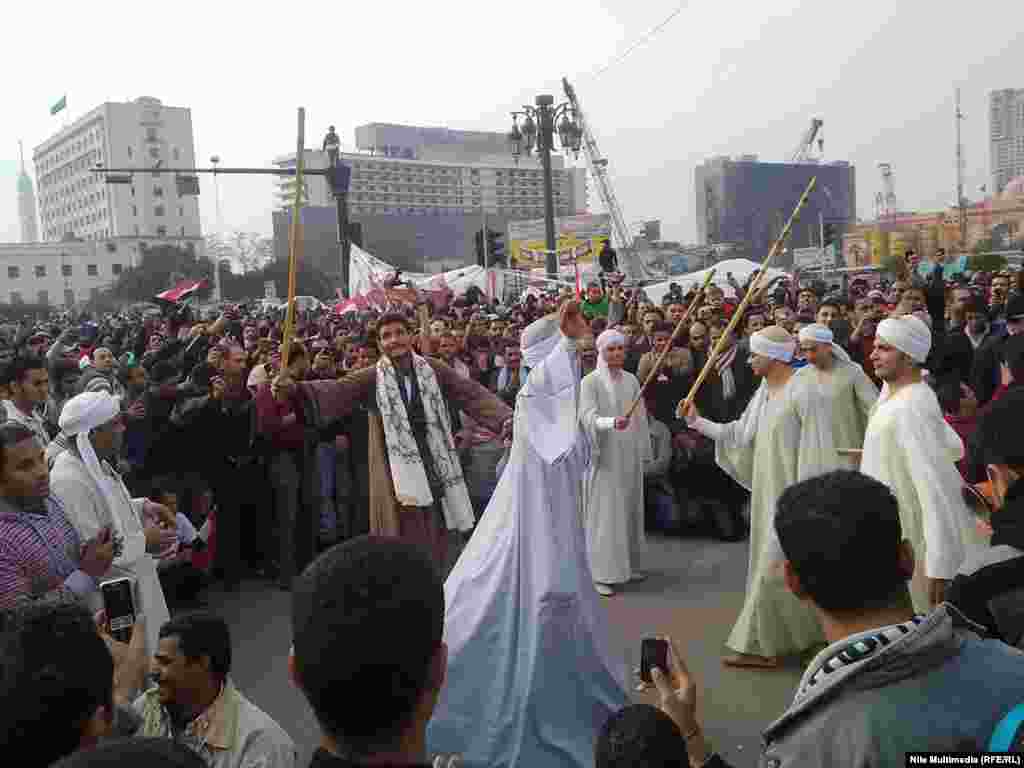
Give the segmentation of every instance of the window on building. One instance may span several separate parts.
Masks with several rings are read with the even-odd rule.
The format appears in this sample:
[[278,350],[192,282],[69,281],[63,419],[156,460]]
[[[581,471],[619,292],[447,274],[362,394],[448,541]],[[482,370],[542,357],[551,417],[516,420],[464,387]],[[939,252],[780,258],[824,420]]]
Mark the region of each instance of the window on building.
[[17,266],[8,266],[7,271],[9,279],[18,279],[20,276],[20,268]]
[[118,276],[122,274],[123,268],[122,264],[117,263],[113,263],[111,266],[112,276]]
[[137,206],[133,205],[132,206],[132,212],[133,216],[137,216],[138,214]]
[[94,264],[87,264],[87,276],[94,277],[98,276],[98,265]]
[[132,147],[129,146],[127,149],[127,155],[130,160],[133,156],[133,151]]
[[37,293],[37,304],[44,306],[48,306],[50,302],[49,301],[49,295],[47,290],[39,290]]
[[156,228],[156,235],[159,237],[166,237],[167,231],[166,226],[161,225]]
[[153,186],[153,196],[158,198],[162,198],[164,194],[162,186]]
[[180,160],[180,152],[178,148],[174,148],[172,151],[172,156],[175,161],[176,161]]
[[62,264],[61,269],[62,277],[72,277],[72,265],[68,264]]
[[97,286],[90,289],[90,298],[93,302],[98,299],[100,295],[100,290]]
[[70,289],[64,289],[64,304],[66,308],[70,308],[74,306],[75,300],[74,291]]
[[178,214],[179,218],[184,216],[183,207],[184,206],[178,206]]
[[146,134],[146,139],[149,141],[153,141],[157,140],[157,133],[156,128],[152,126],[148,126],[145,130]]
[[46,265],[36,265],[34,270],[36,278],[42,278],[46,277]]
[[160,155],[160,151],[159,147],[149,147],[149,154],[152,159],[159,159]]
[[17,305],[22,303],[22,297],[20,291],[10,291],[10,303],[13,305]]
[[185,228],[182,224],[182,226],[180,226],[180,236],[184,237],[185,235]]
[[156,205],[154,208],[154,215],[158,217],[163,217],[165,214],[165,209],[163,205]]

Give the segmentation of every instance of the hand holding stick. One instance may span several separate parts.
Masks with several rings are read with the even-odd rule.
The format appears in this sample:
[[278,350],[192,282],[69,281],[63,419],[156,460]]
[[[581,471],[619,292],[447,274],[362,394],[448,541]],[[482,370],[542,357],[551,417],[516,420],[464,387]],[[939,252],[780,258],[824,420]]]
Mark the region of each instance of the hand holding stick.
[[629,419],[642,400],[645,390],[658,373],[667,357],[672,350],[677,339],[690,315],[702,298],[715,275],[716,269],[712,268],[708,273],[705,280],[676,326],[666,348],[658,358],[654,366],[645,379],[640,388],[636,398],[626,413],[625,418]]
[[735,329],[752,299],[758,292],[767,274],[767,268],[775,256],[781,249],[802,209],[806,204],[816,184],[816,177],[812,177],[781,234],[762,263],[757,277],[748,290],[740,304],[734,312],[726,328],[708,358],[704,366],[685,399],[677,407],[677,417],[682,417],[692,404],[697,392],[721,353],[731,334]]

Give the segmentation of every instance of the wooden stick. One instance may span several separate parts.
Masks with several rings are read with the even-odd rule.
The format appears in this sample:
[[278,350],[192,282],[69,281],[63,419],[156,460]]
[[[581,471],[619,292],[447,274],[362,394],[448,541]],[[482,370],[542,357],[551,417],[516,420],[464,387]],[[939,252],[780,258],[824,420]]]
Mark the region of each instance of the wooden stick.
[[704,282],[676,326],[666,348],[661,354],[642,384],[634,401],[625,414],[625,418],[629,419],[642,400],[644,392],[661,368],[668,355],[672,351],[674,344],[690,315],[704,295],[714,276],[716,269],[712,268],[708,273]]
[[684,401],[678,404],[676,414],[678,418],[683,418],[683,414],[691,407],[696,394],[722,351],[729,336],[734,330],[754,295],[758,293],[767,274],[766,270],[788,236],[802,209],[806,204],[816,184],[816,177],[812,177],[783,230],[761,265],[757,278],[752,282],[740,304],[734,312],[726,328],[708,358],[703,368]]
[[281,347],[281,365],[282,373],[288,368],[290,347],[295,328],[296,302],[296,281],[300,244],[300,220],[302,199],[304,164],[304,137],[305,109],[300,107],[298,111],[298,125],[294,204],[289,249],[287,307]]

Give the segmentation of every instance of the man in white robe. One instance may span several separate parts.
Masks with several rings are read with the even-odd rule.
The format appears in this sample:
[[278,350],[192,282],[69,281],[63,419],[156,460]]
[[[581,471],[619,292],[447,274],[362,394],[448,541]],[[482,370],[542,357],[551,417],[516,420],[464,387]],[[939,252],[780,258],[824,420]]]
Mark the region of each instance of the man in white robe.
[[903,533],[913,546],[916,566],[910,587],[915,611],[926,612],[941,602],[946,588],[966,556],[973,520],[961,495],[962,479],[954,463],[962,458],[964,450],[961,439],[945,421],[935,394],[922,377],[921,369],[931,349],[931,334],[926,324],[912,314],[884,320],[878,325],[872,359],[876,373],[885,383],[881,397],[868,425],[860,468],[862,472],[889,486],[898,499]]
[[[116,461],[125,428],[118,399],[103,391],[83,393],[71,398],[62,409],[59,426],[71,441],[71,446],[57,457],[50,476],[51,491],[63,504],[66,515],[83,540],[90,540],[105,528],[110,528],[120,542],[111,569],[102,580],[129,576],[135,580],[134,601],[136,612],[145,616],[147,654],[153,655],[158,647],[160,627],[170,619],[165,597],[160,584],[153,555],[169,552],[177,543],[176,520],[166,507],[142,498],[132,499],[119,475],[112,466]],[[102,608],[102,595],[98,591],[91,606],[95,611]]]
[[772,326],[750,336],[750,363],[756,375],[763,378],[760,386],[739,420],[723,425],[702,418],[695,406],[680,414],[690,427],[715,441],[717,464],[751,493],[750,557],[745,600],[740,615],[725,644],[733,652],[722,657],[724,665],[767,669],[781,665],[781,657],[810,650],[824,642],[824,635],[813,609],[793,596],[785,585],[783,569],[784,557],[773,525],[777,501],[787,486],[837,468],[831,433],[831,416],[820,408],[820,400],[795,382],[791,363],[797,341],[782,327]]
[[[832,434],[835,450],[855,449],[862,445],[869,418],[878,398],[878,390],[859,365],[853,362],[845,350],[834,342],[832,331],[826,325],[812,324],[803,327],[799,333],[799,348],[809,364],[796,372],[796,380],[817,391],[822,400],[821,406],[832,414]],[[858,457],[837,453],[835,461],[839,465],[845,464],[845,469],[857,469]]]
[[447,679],[427,732],[430,753],[461,754],[467,764],[507,768],[514,765],[577,768],[592,765],[595,739],[606,719],[629,702],[624,665],[609,651],[605,617],[592,585],[580,517],[580,488],[589,456],[587,439],[578,422],[579,370],[576,341],[588,330],[576,303],[564,305],[559,322],[544,317],[523,331],[523,362],[531,371],[517,397],[511,457],[485,513],[445,585],[446,610],[444,640],[448,648]]
[[651,457],[651,442],[645,407],[642,401],[630,419],[625,416],[639,392],[640,386],[636,377],[623,369],[625,358],[625,337],[617,330],[606,330],[597,338],[598,361],[596,370],[582,379],[580,398],[580,421],[591,442],[593,453],[585,484],[584,517],[588,556],[597,592],[603,596],[614,595],[614,586],[645,579],[645,574],[633,568],[633,559],[645,546],[643,465]]

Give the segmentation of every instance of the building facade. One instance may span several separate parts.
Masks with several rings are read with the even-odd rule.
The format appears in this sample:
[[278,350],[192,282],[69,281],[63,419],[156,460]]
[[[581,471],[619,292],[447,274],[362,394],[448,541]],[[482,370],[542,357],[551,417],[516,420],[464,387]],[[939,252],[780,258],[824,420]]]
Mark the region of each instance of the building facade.
[[[86,240],[102,240],[119,237],[196,238],[201,236],[198,200],[194,195],[180,196],[173,176],[146,171],[159,167],[196,167],[191,112],[188,108],[164,106],[157,98],[143,97],[127,103],[103,103],[36,147],[33,153],[42,237],[44,242],[58,242],[69,235]],[[131,175],[130,183],[108,184],[105,176],[92,170],[98,163],[110,168],[140,169]]]
[[818,163],[762,163],[753,155],[735,159],[721,157],[710,160],[695,168],[695,188],[698,240],[702,244],[732,244],[746,250],[748,256],[757,259],[765,256],[783,229],[811,178],[817,176],[816,188],[792,230],[786,246],[791,249],[820,245],[820,222],[832,225],[841,232],[856,221],[855,169],[848,162]]
[[990,157],[992,193],[997,195],[1005,190],[1009,182],[1015,178],[1024,177],[1024,89],[1006,89],[990,92]]
[[[544,217],[543,175],[538,159],[525,157],[516,165],[502,134],[478,134],[450,131],[443,134],[454,141],[440,144],[428,129],[373,125],[357,129],[357,145],[383,154],[341,153],[340,160],[352,169],[348,200],[350,221],[361,224],[365,249],[401,268],[431,271],[432,265],[446,264],[453,268],[474,261],[474,236],[486,218],[488,228],[504,232],[509,221],[535,219]],[[304,177],[302,201],[315,210],[304,217],[304,255],[330,276],[340,272],[337,244],[335,202],[323,175]],[[584,168],[566,168],[563,157],[552,157],[555,217],[588,213],[587,178]],[[275,253],[278,259],[286,257],[287,210],[294,206],[295,177],[283,176],[275,178],[274,207]],[[305,168],[326,168],[328,161],[326,151],[306,150],[304,161]],[[273,163],[280,168],[295,168],[295,153],[276,158]],[[455,143],[454,138],[468,138],[466,144]],[[390,144],[367,144],[387,140]],[[502,135],[500,146],[494,137]]]
[[34,304],[70,308],[96,298],[113,284],[123,272],[133,266],[132,255],[127,244],[114,241],[89,240],[54,243],[0,244],[0,275],[3,279],[0,294],[0,303],[13,305]]

